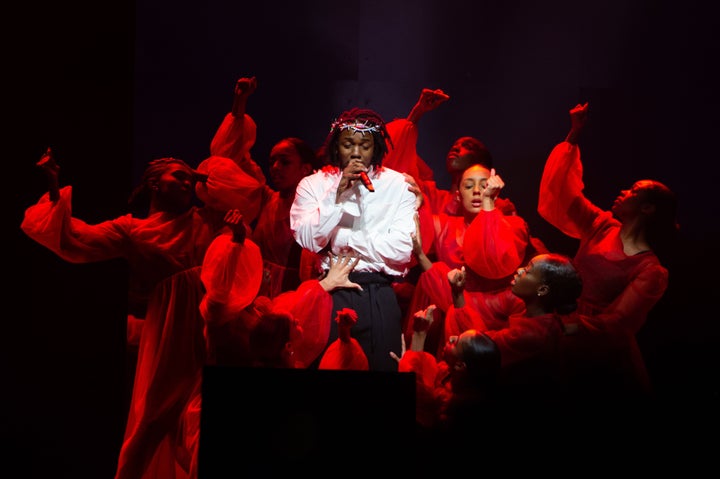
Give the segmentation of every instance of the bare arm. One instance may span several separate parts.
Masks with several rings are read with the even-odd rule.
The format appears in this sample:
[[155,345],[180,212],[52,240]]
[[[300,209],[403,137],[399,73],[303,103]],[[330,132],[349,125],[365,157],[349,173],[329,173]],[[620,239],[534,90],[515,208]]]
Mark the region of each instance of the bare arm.
[[413,319],[413,331],[410,350],[413,351],[424,351],[425,343],[427,332],[434,319],[434,312],[436,307],[433,303],[425,309],[415,313]]
[[248,78],[244,77],[237,80],[234,91],[234,99],[231,112],[235,118],[243,118],[245,114],[248,97],[257,89],[257,81],[255,77]]
[[58,201],[60,197],[59,188],[59,172],[60,168],[54,158],[54,156],[50,147],[49,146],[36,165],[43,169],[48,180],[48,186],[49,198],[54,203]]
[[500,176],[496,174],[496,171],[493,167],[490,171],[490,176],[487,180],[482,196],[482,209],[485,211],[491,211],[495,209],[495,201],[505,184]]
[[449,272],[447,276],[450,284],[453,298],[453,305],[457,308],[461,308],[465,306],[464,290],[466,277],[466,271],[464,266],[460,269],[454,269]]
[[421,117],[426,113],[433,110],[446,101],[451,98],[440,89],[433,90],[429,89],[423,89],[417,102],[413,107],[407,118],[410,121],[417,124]]
[[579,104],[570,110],[571,128],[565,140],[569,143],[576,145],[587,120],[588,101],[584,104]]
[[[427,331],[432,323],[436,305],[432,304],[425,309],[414,313],[413,322],[413,334],[411,340],[411,344],[410,351],[423,352],[427,333]],[[389,353],[392,358],[399,362],[406,352],[406,347],[404,335],[402,336],[401,351],[401,355],[399,356],[392,351]]]
[[245,223],[243,220],[243,216],[238,208],[227,211],[227,212],[224,218],[224,223],[229,227],[232,232],[232,241],[239,244],[244,244],[245,240],[247,236],[249,227]]
[[419,217],[417,213],[414,216],[416,231],[412,236],[413,248],[413,252],[420,267],[423,271],[427,271],[432,267],[432,263],[423,250],[421,232]]

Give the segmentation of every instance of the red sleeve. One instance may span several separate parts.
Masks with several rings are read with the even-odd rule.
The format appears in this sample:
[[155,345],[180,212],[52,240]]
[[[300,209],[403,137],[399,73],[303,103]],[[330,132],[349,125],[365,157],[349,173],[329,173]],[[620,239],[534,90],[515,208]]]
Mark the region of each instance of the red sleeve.
[[47,248],[64,260],[74,263],[84,263],[107,260],[127,256],[128,232],[134,227],[131,215],[126,215],[94,225],[89,224],[72,216],[72,186],[66,186],[60,189],[60,199],[55,202],[50,201],[47,193],[35,204],[25,210],[21,228],[30,238]]
[[491,211],[481,211],[472,222],[465,232],[463,251],[467,265],[478,275],[493,279],[504,278],[514,273],[523,263],[527,246],[529,242],[529,229],[526,222],[520,216],[506,216],[497,208]]
[[416,394],[415,398],[416,416],[416,421],[423,426],[430,427],[437,423],[440,410],[440,403],[438,399],[438,392],[442,390],[436,386],[439,372],[439,366],[435,358],[432,354],[426,352],[412,351],[406,351],[400,361],[398,368],[398,372],[414,372],[416,375]]
[[436,378],[438,371],[436,358],[430,353],[423,351],[406,351],[399,363],[398,372],[414,372],[416,375],[416,380],[421,386],[430,390],[434,389]]
[[646,267],[628,284],[620,295],[601,314],[585,317],[586,322],[595,329],[608,332],[617,332],[624,331],[633,334],[637,334],[645,322],[650,311],[657,303],[665,292],[668,286],[668,270],[659,264],[654,264]]
[[434,181],[434,172],[426,162],[418,155],[417,160],[417,164],[419,177],[416,179],[424,181],[422,182],[429,181]]
[[428,201],[433,214],[445,213],[445,205],[453,198],[449,191],[438,188],[436,182],[431,180],[426,180],[419,184]]
[[253,302],[260,288],[263,268],[261,255],[259,247],[247,238],[243,244],[233,242],[230,234],[222,234],[215,238],[208,248],[204,257],[201,272],[201,279],[206,292],[200,304],[200,311],[205,321],[209,323],[220,324],[236,318],[241,311]]
[[448,309],[445,320],[445,341],[452,336],[457,336],[470,329],[475,329],[479,331],[485,331],[489,329],[486,325],[478,311],[474,308],[468,305],[461,308],[457,308],[451,305]]
[[230,159],[219,156],[211,156],[201,162],[197,169],[198,172],[209,175],[207,181],[196,183],[195,189],[198,197],[205,205],[217,211],[225,212],[230,209],[239,209],[243,215],[245,222],[251,224],[257,217],[265,200],[266,186],[264,176],[261,181],[250,175]]
[[243,118],[236,118],[231,113],[227,113],[211,141],[210,150],[210,156],[218,156],[229,158],[248,174],[260,182],[265,183],[265,176],[260,167],[252,158],[250,152],[256,141],[256,124],[250,115],[245,114]]
[[417,126],[412,122],[405,119],[397,119],[385,124],[392,143],[392,145],[388,144],[389,149],[388,153],[383,160],[383,165],[393,170],[411,175],[415,180],[419,182],[421,178],[418,168],[418,156],[416,150],[416,146],[418,138],[418,133]]
[[408,308],[408,313],[410,317],[416,312],[426,308],[431,304],[435,304],[439,310],[445,311],[452,303],[452,295],[447,275],[450,269],[444,262],[433,262],[430,269],[421,273],[416,284],[411,302]]
[[273,309],[280,309],[292,313],[302,329],[302,338],[299,344],[294,345],[295,359],[303,367],[307,367],[321,354],[328,342],[332,316],[332,298],[328,292],[323,289],[318,280],[307,280],[300,284],[297,290],[283,293],[273,299]]
[[568,211],[578,199],[584,199],[583,193],[584,185],[582,178],[583,172],[579,146],[566,142],[561,142],[553,149],[545,163],[540,185],[538,201],[538,212],[543,218],[568,236],[579,239],[581,235],[581,231],[571,218]]
[[539,341],[537,336],[528,333],[521,328],[515,327],[509,327],[504,329],[487,331],[487,335],[496,343],[501,353],[501,360],[502,366],[506,366],[516,363],[532,356],[536,355],[541,346],[541,341]]

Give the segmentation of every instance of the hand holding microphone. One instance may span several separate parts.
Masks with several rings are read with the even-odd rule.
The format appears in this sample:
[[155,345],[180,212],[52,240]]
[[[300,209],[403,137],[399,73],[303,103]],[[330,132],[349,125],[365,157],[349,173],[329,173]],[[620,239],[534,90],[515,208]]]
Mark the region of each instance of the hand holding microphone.
[[352,183],[359,178],[365,187],[371,192],[375,192],[374,186],[366,171],[358,169],[360,168],[367,169],[362,160],[358,158],[353,158],[345,168],[344,175],[349,181],[346,188],[352,186]]
[[374,186],[366,172],[362,171],[358,174],[360,174],[360,178],[363,184],[370,192],[374,192],[375,191]]
[[338,186],[338,194],[347,189],[352,187],[355,182],[359,179],[368,191],[376,191],[365,169],[368,169],[360,158],[353,158],[345,167],[343,173],[343,177]]

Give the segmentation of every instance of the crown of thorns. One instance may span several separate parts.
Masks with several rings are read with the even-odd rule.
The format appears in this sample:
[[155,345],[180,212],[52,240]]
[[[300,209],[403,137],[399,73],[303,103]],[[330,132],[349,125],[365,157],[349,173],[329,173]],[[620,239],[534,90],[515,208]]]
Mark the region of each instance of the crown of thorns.
[[365,133],[366,132],[380,132],[382,127],[369,119],[362,120],[358,119],[354,119],[352,120],[335,120],[332,124],[330,130],[331,132],[337,129],[340,131],[347,129],[357,132]]

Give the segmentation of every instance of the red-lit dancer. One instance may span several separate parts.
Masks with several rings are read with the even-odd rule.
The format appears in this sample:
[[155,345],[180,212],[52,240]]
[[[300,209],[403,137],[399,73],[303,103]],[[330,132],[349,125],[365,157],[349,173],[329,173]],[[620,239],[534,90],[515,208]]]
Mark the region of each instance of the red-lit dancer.
[[[272,147],[269,157],[269,174],[272,186],[268,185],[261,167],[253,160],[250,151],[255,141],[256,130],[255,123],[246,111],[248,97],[258,89],[256,77],[238,79],[235,86],[233,108],[224,118],[211,143],[211,154],[232,159],[235,164],[223,164],[230,170],[241,170],[260,180],[264,184],[257,218],[249,217],[244,221],[252,227],[251,239],[259,246],[262,254],[266,275],[260,294],[273,298],[283,292],[296,289],[304,279],[309,279],[313,272],[311,267],[319,261],[310,251],[302,249],[294,239],[290,227],[289,214],[297,185],[302,178],[320,169],[322,165],[322,159],[308,143],[298,137],[287,137],[280,140]],[[311,272],[301,273],[301,264],[304,272],[308,267]]]
[[635,336],[646,321],[648,314],[665,292],[668,285],[668,271],[658,257],[677,236],[678,228],[676,221],[677,201],[675,194],[665,185],[657,181],[646,179],[635,182],[630,189],[621,191],[609,212],[600,209],[584,196],[583,170],[578,139],[587,121],[588,103],[575,105],[570,111],[571,128],[565,140],[553,148],[545,164],[539,191],[538,212],[546,220],[567,235],[580,241],[573,261],[584,282],[583,293],[579,302],[579,312],[589,319],[582,325],[588,329],[609,334],[613,341],[598,350],[606,352],[604,359],[620,356],[626,356],[631,366],[623,368],[627,374],[616,385],[630,390],[650,393],[652,389],[642,355]]
[[583,284],[581,278],[568,257],[553,253],[534,256],[527,265],[518,269],[511,282],[511,292],[523,301],[526,310],[522,313],[510,315],[507,327],[496,330],[478,310],[465,304],[462,294],[466,279],[465,271],[456,269],[447,274],[452,287],[454,304],[449,309],[446,324],[458,324],[461,329],[466,325],[485,332],[497,345],[500,351],[502,368],[500,385],[503,402],[512,403],[534,402],[536,406],[542,402],[548,405],[555,405],[565,386],[564,366],[561,345],[565,332],[563,318],[576,311]]
[[[433,303],[436,307],[433,324],[428,332],[425,344],[431,354],[438,354],[450,336],[457,336],[467,329],[474,329],[471,325],[460,326],[452,322],[447,323],[444,318],[453,299],[447,277],[449,270],[468,266],[464,300],[481,313],[490,329],[498,329],[507,326],[508,315],[523,312],[523,302],[510,292],[510,281],[515,271],[523,264],[529,240],[528,224],[519,216],[504,214],[495,207],[497,197],[505,184],[501,177],[493,170],[477,164],[468,168],[462,173],[456,195],[463,212],[462,216],[444,214],[434,215],[434,223],[438,225],[433,240],[437,261],[431,262],[422,248],[425,238],[418,227],[414,238],[414,253],[422,270],[410,302],[409,311],[419,311]],[[409,314],[406,318],[405,335],[408,341],[412,333],[412,322]]]
[[[447,152],[445,166],[451,178],[450,188],[446,190],[438,187],[432,170],[417,152],[417,144],[419,135],[418,122],[428,112],[434,110],[450,98],[442,89],[433,90],[425,88],[406,118],[395,119],[387,124],[388,131],[394,141],[385,161],[386,166],[408,174],[414,177],[426,198],[424,202],[430,209],[432,213],[445,213],[453,215],[462,215],[462,207],[455,194],[463,171],[471,165],[480,164],[489,169],[493,167],[493,157],[483,142],[473,136],[464,136],[457,138]],[[515,214],[515,206],[508,199],[498,198],[496,207],[506,214]]]
[[[467,212],[462,204],[462,199],[458,193],[463,172],[472,165],[482,165],[488,170],[493,169],[493,158],[489,150],[483,142],[473,136],[463,136],[456,139],[448,150],[445,160],[445,168],[451,179],[449,189],[442,189],[436,183],[433,171],[416,151],[419,133],[418,122],[427,112],[432,111],[451,98],[442,90],[425,88],[406,118],[393,120],[386,125],[393,140],[393,144],[384,163],[390,167],[413,176],[425,198],[422,205],[418,210],[423,250],[432,261],[443,260],[439,251],[444,245],[435,245],[435,238],[441,234],[438,222],[433,220],[432,214],[447,216],[466,216]],[[442,302],[434,301],[419,303],[410,305],[419,273],[424,269],[414,264],[408,281],[396,285],[396,289],[404,301],[406,322],[417,310],[425,308],[430,303],[435,302],[440,309],[436,311],[432,327],[426,342],[427,347],[443,347],[444,340],[435,337],[434,331],[442,327],[445,309]],[[531,235],[522,264],[526,263],[534,255],[548,251],[542,241]],[[512,216],[517,214],[515,206],[509,199],[496,197],[494,201],[496,208],[506,215]],[[492,285],[489,278],[485,278],[483,287],[485,291],[498,290],[506,287],[509,283],[508,278],[501,278]],[[521,263],[513,265],[505,275],[511,275]],[[438,278],[441,285],[445,283],[443,272]]]
[[[129,341],[139,341],[135,376],[124,441],[118,461],[117,478],[175,477],[174,437],[179,416],[201,372],[205,359],[203,324],[198,307],[203,294],[199,270],[207,248],[224,227],[223,213],[206,206],[193,206],[193,189],[198,179],[206,180],[207,176],[199,174],[183,161],[175,158],[154,159],[146,169],[140,184],[129,198],[132,209],[146,209],[146,216],[129,214],[93,225],[73,217],[71,211],[72,187],[59,187],[59,166],[49,151],[37,162],[49,179],[49,192],[26,211],[21,227],[26,234],[64,259],[75,264],[125,258],[129,267]],[[259,188],[259,182],[249,179],[232,192],[234,197],[253,197]]]
[[242,221],[242,215],[235,209],[227,213],[225,221],[233,233],[218,236],[209,247],[203,264],[201,276],[206,292],[200,307],[204,320],[209,364],[245,366],[255,366],[251,353],[254,346],[247,340],[260,311],[289,312],[294,317],[303,334],[293,338],[293,367],[305,368],[318,358],[325,348],[329,336],[332,301],[329,292],[337,288],[362,290],[360,285],[349,280],[348,276],[358,262],[359,258],[349,255],[330,258],[328,271],[323,277],[304,281],[297,289],[285,292],[272,299],[258,294],[263,271],[262,260],[258,245],[244,235],[248,228]]
[[[486,411],[493,411],[498,377],[500,372],[501,362],[500,351],[495,343],[488,335],[476,330],[466,330],[458,336],[450,336],[439,358],[425,351],[424,343],[428,330],[432,323],[436,305],[430,305],[426,309],[416,312],[413,319],[410,349],[405,351],[405,342],[400,357],[391,351],[390,355],[399,362],[399,372],[414,372],[416,376],[416,420],[421,439],[427,437],[435,439],[442,438],[444,434],[450,434],[446,439],[452,438],[452,433],[461,431],[458,428],[476,424]],[[442,445],[442,441],[435,444]]]
[[[263,276],[263,264],[259,247],[246,237],[249,229],[242,220],[242,215],[236,210],[230,210],[224,220],[232,232],[218,236],[208,248],[202,267],[201,278],[206,291],[199,308],[204,320],[207,349],[207,364],[226,366],[257,367],[306,368],[320,356],[328,341],[333,303],[329,292],[337,288],[361,290],[361,286],[347,279],[359,260],[353,256],[331,257],[327,274],[321,279],[306,280],[295,290],[286,292],[272,299],[265,296],[257,296]],[[200,434],[201,390],[202,383],[198,381],[183,414],[179,429],[182,435],[178,441],[177,457],[182,468],[188,471],[191,479],[197,478],[197,457]]]

